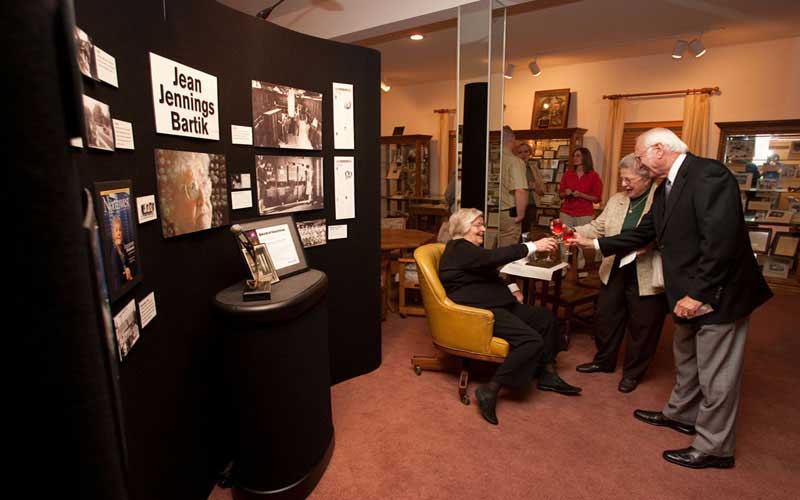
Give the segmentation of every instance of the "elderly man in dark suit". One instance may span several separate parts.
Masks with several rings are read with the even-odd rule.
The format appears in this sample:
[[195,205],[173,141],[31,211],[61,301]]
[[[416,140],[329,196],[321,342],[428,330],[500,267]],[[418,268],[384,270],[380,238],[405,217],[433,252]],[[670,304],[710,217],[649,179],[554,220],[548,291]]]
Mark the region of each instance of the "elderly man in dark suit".
[[673,347],[676,367],[676,381],[668,402],[662,411],[635,410],[634,417],[649,424],[667,427],[696,437],[689,448],[663,451],[663,456],[667,461],[690,468],[730,468],[734,466],[735,427],[739,398],[744,346],[750,313],[773,295],[761,274],[753,254],[744,222],[737,182],[727,168],[717,161],[698,157],[687,152],[687,146],[670,130],[656,127],[638,137],[635,148],[636,161],[648,169],[654,178],[664,180],[655,193],[653,207],[636,229],[615,237],[592,240],[578,236],[576,245],[599,249],[603,255],[625,255],[654,241],[662,256],[664,283],[668,302],[675,324]]

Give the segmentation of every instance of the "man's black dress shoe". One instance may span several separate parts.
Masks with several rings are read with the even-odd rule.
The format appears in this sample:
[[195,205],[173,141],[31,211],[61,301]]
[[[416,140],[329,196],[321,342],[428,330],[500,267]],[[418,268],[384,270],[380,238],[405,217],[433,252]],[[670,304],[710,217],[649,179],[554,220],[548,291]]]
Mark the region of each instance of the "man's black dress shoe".
[[618,391],[625,393],[629,393],[636,389],[639,383],[637,379],[629,378],[622,378],[618,386]]
[[708,468],[717,468],[726,469],[735,467],[735,461],[734,457],[724,457],[707,454],[692,447],[675,450],[667,450],[663,452],[663,458],[672,463],[686,467],[697,469]]
[[569,395],[578,395],[583,390],[579,387],[573,386],[569,384],[562,379],[555,373],[543,372],[540,377],[537,386],[539,390],[556,392],[560,394]]
[[601,372],[610,373],[614,372],[614,369],[608,369],[594,362],[589,362],[591,363],[587,363],[581,364],[576,366],[576,371],[583,373],[590,373]]
[[496,415],[496,408],[497,394],[490,391],[483,386],[479,386],[475,391],[475,394],[481,414],[485,420],[494,425],[498,425],[499,422]]
[[634,417],[639,420],[651,425],[668,427],[685,434],[693,435],[696,433],[695,426],[678,422],[665,417],[662,412],[656,412],[637,409],[634,412]]

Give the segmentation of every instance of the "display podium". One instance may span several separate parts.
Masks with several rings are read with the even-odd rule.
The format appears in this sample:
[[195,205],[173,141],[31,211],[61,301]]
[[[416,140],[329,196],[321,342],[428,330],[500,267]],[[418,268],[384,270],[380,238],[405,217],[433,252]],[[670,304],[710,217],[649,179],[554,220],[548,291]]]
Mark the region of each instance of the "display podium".
[[242,300],[242,282],[218,292],[214,301],[219,326],[222,330],[226,380],[231,397],[231,427],[233,462],[229,477],[235,500],[305,498],[315,487],[325,470],[335,447],[331,408],[328,339],[328,317],[326,295],[329,282],[325,273],[313,269],[288,277],[273,285],[270,300],[246,302]]

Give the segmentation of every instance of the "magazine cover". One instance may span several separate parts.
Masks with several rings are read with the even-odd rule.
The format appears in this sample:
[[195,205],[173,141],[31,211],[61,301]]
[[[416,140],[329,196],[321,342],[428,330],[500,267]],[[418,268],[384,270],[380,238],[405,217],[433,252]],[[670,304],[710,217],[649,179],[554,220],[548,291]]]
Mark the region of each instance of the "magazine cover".
[[110,298],[112,302],[116,300],[141,281],[141,276],[136,239],[134,217],[132,203],[131,180],[95,183],[96,199],[96,211],[100,222],[103,245],[103,254]]

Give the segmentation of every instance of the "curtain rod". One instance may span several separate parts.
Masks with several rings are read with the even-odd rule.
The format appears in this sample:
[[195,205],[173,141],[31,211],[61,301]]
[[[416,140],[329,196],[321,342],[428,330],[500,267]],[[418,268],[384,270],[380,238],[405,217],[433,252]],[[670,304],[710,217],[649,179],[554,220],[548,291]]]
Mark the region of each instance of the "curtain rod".
[[442,108],[444,109],[436,109],[432,111],[435,113],[454,113],[457,111],[454,109],[446,109]]
[[704,93],[711,94],[719,92],[719,86],[707,87],[695,89],[689,89],[669,91],[655,92],[642,93],[624,94],[604,95],[602,99],[609,99],[613,100],[617,99],[635,97],[660,96],[679,94],[685,94]]

